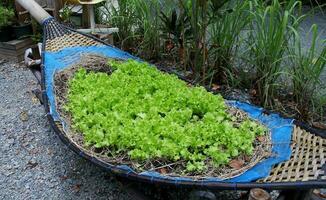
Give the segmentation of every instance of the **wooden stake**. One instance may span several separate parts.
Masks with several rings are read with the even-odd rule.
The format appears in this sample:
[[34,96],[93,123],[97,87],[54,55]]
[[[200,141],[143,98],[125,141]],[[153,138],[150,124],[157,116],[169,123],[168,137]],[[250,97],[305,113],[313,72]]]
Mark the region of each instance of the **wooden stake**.
[[255,189],[251,189],[250,192],[248,200],[271,200],[271,197],[269,193],[262,189],[258,188],[253,188]]

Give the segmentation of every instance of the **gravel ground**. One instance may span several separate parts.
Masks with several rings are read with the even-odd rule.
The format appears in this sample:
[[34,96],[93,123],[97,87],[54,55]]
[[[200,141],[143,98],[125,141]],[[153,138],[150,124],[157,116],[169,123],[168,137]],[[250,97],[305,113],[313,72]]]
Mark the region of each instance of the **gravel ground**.
[[[52,130],[46,118],[43,107],[34,96],[31,91],[37,87],[35,79],[29,70],[17,64],[6,62],[0,59],[0,153],[0,199],[114,199],[135,199],[135,197],[113,178],[100,168],[79,157],[66,147],[59,139]],[[326,16],[319,12],[315,17],[311,17],[306,19],[302,26],[302,32],[308,32],[312,23],[317,23],[319,27],[321,38],[326,39]],[[221,193],[218,199],[236,199],[240,193],[231,192]],[[307,47],[310,44],[308,36],[304,43]],[[326,71],[323,79],[326,81]]]
[[16,64],[4,63],[0,59],[0,151],[0,199],[110,199],[131,199],[125,191],[119,186],[118,182],[111,178],[101,169],[95,166],[76,155],[62,143],[52,130],[46,118],[43,107],[34,96],[31,91],[36,88],[36,82],[30,71]]

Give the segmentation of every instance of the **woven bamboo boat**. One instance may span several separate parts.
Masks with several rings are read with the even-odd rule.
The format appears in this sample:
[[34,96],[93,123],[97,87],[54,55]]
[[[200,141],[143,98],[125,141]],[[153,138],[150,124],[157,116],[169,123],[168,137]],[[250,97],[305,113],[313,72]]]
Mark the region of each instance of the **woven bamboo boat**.
[[[89,52],[101,52],[104,56],[123,59],[136,58],[89,35],[82,34],[59,23],[45,12],[38,4],[31,0],[17,0],[21,5],[26,8],[37,21],[43,25],[44,31],[44,35],[40,83],[42,87],[42,98],[48,118],[53,129],[63,142],[71,149],[79,155],[97,165],[119,176],[141,182],[152,183],[166,185],[172,185],[180,187],[191,187],[213,189],[245,190],[257,187],[272,190],[300,189],[304,190],[314,188],[326,188],[326,177],[325,173],[326,169],[325,161],[326,157],[326,145],[325,132],[316,131],[295,120],[292,126],[289,141],[289,146],[291,153],[286,161],[273,165],[271,171],[263,178],[253,181],[248,182],[205,180],[177,179],[136,173],[122,167],[115,166],[96,156],[86,151],[68,137],[62,125],[59,121],[60,117],[53,109],[54,96],[52,95],[53,91],[53,81],[49,77],[55,74],[53,67],[62,68],[67,65],[76,62],[80,60],[81,54]],[[261,109],[261,112],[269,115],[273,114]],[[53,59],[57,55],[57,60]]]

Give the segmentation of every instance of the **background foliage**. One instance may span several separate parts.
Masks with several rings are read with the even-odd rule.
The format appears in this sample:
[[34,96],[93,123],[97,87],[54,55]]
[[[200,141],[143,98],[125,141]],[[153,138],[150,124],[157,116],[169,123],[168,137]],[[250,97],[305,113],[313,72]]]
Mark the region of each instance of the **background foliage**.
[[[302,37],[299,27],[307,15],[302,14],[302,4],[318,5],[317,9],[322,9],[321,2],[316,1],[274,0],[245,0],[239,1],[221,0],[120,0],[118,6],[106,8],[110,16],[108,23],[121,29],[117,37],[117,43],[122,48],[141,57],[158,64],[164,61],[164,65],[170,65],[200,84],[208,86],[216,85],[252,91],[252,101],[267,108],[279,110],[288,116],[300,118],[306,121],[323,120],[321,113],[325,113],[325,94],[317,93],[317,88],[322,87],[321,78],[325,64],[325,44],[318,40],[317,34],[314,30],[318,29],[317,25],[313,25],[314,35],[312,39],[313,44],[320,43],[322,48],[318,50],[317,45],[313,45],[307,50],[301,48],[299,42]],[[289,105],[296,104],[290,109],[283,109]]]

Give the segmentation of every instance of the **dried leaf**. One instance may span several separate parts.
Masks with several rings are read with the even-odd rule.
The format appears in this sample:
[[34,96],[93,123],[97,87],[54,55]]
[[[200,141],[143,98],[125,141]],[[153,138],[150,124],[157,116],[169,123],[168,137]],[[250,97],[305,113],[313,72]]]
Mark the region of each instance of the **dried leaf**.
[[168,52],[171,51],[174,47],[174,46],[173,42],[169,41],[166,43],[166,48]]
[[212,84],[212,88],[211,89],[215,91],[220,89],[221,87],[220,86],[216,84]]
[[167,172],[166,168],[160,168],[159,171],[161,174],[167,174]]
[[39,104],[40,101],[39,100],[34,94],[32,97],[32,103],[35,104]]
[[60,175],[60,179],[63,181],[68,179],[69,178],[65,175],[61,176]]
[[244,155],[243,158],[246,162],[249,162],[250,160],[250,156],[246,155]]
[[256,96],[257,92],[255,89],[253,89],[250,91],[250,95],[255,96]]
[[77,194],[79,192],[81,188],[81,184],[77,184],[73,186],[72,188]]
[[319,129],[326,129],[326,124],[319,122],[313,122],[313,124],[312,122],[313,126]]
[[264,142],[265,140],[265,136],[257,136],[257,140],[260,142]]
[[28,114],[26,111],[22,111],[20,114],[20,120],[24,122],[28,121],[28,117],[29,119]]
[[235,169],[241,169],[244,164],[244,162],[245,161],[241,160],[233,159],[235,160],[232,160],[229,162],[229,166]]

